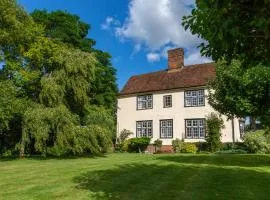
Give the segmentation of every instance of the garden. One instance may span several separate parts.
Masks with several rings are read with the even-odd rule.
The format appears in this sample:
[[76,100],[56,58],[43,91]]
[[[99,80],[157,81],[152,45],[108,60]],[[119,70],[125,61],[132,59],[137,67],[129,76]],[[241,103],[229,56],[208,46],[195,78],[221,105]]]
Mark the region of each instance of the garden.
[[257,155],[247,154],[243,155],[213,154],[154,154],[116,153],[112,154],[107,154],[101,157],[50,158],[32,157],[21,160],[17,159],[13,160],[7,159],[0,159],[0,199],[25,199],[29,200],[34,199],[67,199],[119,199],[123,200],[128,199],[196,199],[249,199],[256,200],[269,199],[270,165],[270,155]]

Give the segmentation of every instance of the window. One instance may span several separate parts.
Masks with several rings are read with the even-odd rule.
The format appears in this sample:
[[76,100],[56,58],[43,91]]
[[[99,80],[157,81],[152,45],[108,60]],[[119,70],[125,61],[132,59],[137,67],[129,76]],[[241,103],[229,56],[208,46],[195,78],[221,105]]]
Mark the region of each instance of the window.
[[167,95],[163,96],[163,107],[165,108],[172,107],[172,95]]
[[136,132],[137,137],[150,137],[151,139],[152,135],[152,120],[147,120],[145,121],[137,121],[136,124]]
[[187,119],[186,121],[185,119],[186,138],[189,139],[194,139],[205,138],[205,119]]
[[185,107],[193,107],[204,106],[205,104],[205,98],[204,91],[203,89],[201,90],[195,90],[189,91],[185,91]]
[[140,95],[142,96],[137,96],[137,110],[152,109],[153,103],[153,96],[151,95]]
[[166,120],[160,120],[160,138],[172,138],[173,136],[173,121],[172,119],[168,119]]

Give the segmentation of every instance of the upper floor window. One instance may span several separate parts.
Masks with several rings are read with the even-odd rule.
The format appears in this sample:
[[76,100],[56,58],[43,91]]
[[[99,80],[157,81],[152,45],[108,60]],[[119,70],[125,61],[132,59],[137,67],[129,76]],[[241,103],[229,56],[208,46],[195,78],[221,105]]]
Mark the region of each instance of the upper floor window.
[[167,119],[165,120],[160,120],[160,138],[172,138],[173,136],[173,120],[171,119]]
[[205,138],[205,119],[187,119],[185,120],[186,138],[188,139],[192,139]]
[[152,128],[152,124],[153,126],[152,120],[146,120],[144,121],[137,121],[136,124],[136,133],[137,137],[150,137],[151,139],[153,131]]
[[141,96],[137,96],[137,110],[152,109],[153,105],[153,95],[139,95]]
[[185,91],[185,107],[193,107],[204,106],[205,104],[205,98],[204,91],[202,88],[201,90],[197,90]]
[[163,107],[165,108],[172,107],[172,95],[167,95],[163,96]]

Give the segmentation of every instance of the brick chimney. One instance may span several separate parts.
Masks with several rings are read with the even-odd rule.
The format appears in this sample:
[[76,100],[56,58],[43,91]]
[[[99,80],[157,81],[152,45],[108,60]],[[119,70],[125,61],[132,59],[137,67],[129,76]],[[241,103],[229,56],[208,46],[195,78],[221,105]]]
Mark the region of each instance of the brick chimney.
[[181,67],[184,67],[184,52],[183,48],[178,48],[174,49],[168,50],[168,71],[177,71],[183,68]]

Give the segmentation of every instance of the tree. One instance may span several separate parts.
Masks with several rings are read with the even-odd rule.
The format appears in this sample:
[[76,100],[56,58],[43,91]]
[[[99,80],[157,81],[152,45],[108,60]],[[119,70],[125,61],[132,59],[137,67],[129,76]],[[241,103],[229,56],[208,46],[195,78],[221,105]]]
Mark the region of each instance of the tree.
[[183,26],[206,41],[200,45],[202,55],[211,56],[214,61],[225,60],[219,62],[216,67],[216,71],[217,79],[209,86],[212,91],[209,96],[209,103],[220,112],[226,114],[230,117],[236,116],[241,117],[250,116],[255,119],[261,119],[265,126],[270,126],[269,120],[270,116],[269,106],[270,98],[270,94],[269,90],[270,84],[269,72],[270,68],[270,22],[269,17],[270,1],[245,0],[235,1],[231,0],[227,1],[215,0],[204,0],[200,1],[196,1],[196,6],[191,15],[183,17]]
[[220,150],[222,144],[221,141],[221,129],[224,128],[224,123],[221,117],[214,113],[212,113],[208,115],[206,121],[207,133],[206,140],[207,146],[208,144],[209,151],[214,152]]
[[236,60],[232,60],[231,64],[228,66],[227,62],[223,60],[219,60],[216,65],[216,78],[210,84],[208,99],[210,104],[217,110],[221,113],[231,117],[235,116],[239,117],[246,116],[252,116],[258,119],[263,116],[265,116],[260,119],[268,125],[267,116],[270,116],[270,101],[268,100],[268,96],[270,76],[270,68],[260,64],[248,69],[243,69],[240,61]]
[[207,41],[201,44],[201,54],[211,57],[216,61],[222,58],[229,62],[233,59],[238,59],[248,65],[252,63],[260,63],[269,65],[270,59],[270,22],[269,17],[270,1],[268,0],[261,1],[255,0],[241,0],[237,1],[231,0],[224,1],[220,0],[198,0],[196,3],[196,8],[192,10],[192,14],[188,16],[183,16],[183,26],[187,29],[191,30],[192,34],[196,34],[203,39]]
[[6,142],[8,137],[12,138],[10,143],[1,143],[1,151],[8,148],[14,150],[19,150],[22,157],[24,153],[39,152],[45,154],[53,149],[66,153],[72,153],[76,154],[89,153],[95,154],[106,152],[111,145],[113,136],[115,129],[114,117],[109,109],[106,108],[107,104],[95,106],[91,102],[90,90],[95,87],[96,69],[100,64],[97,59],[95,52],[87,51],[83,51],[79,48],[64,41],[52,37],[47,34],[43,27],[36,23],[22,8],[17,5],[15,0],[3,1],[0,7],[1,30],[0,45],[0,50],[4,64],[1,70],[0,89],[1,93],[0,102],[0,111],[1,139]]
[[97,105],[101,106],[105,106],[106,108],[111,109],[113,113],[116,111],[116,98],[118,90],[116,83],[116,70],[112,66],[110,61],[111,57],[109,53],[93,48],[96,42],[92,39],[88,38],[89,28],[90,30],[90,25],[85,23],[81,21],[79,16],[68,13],[60,10],[51,12],[50,13],[45,10],[35,10],[31,15],[36,23],[43,25],[45,29],[45,35],[50,38],[60,41],[73,47],[81,50],[85,52],[90,52],[94,53],[97,60],[97,64],[95,68],[95,79],[91,82],[92,86],[89,92],[91,103]]

